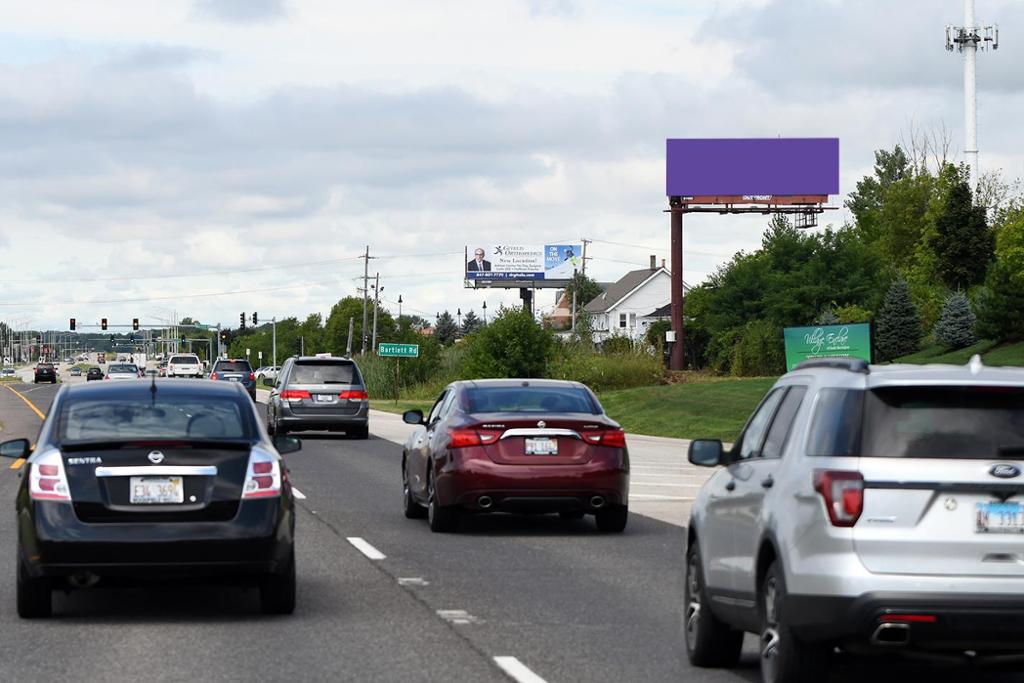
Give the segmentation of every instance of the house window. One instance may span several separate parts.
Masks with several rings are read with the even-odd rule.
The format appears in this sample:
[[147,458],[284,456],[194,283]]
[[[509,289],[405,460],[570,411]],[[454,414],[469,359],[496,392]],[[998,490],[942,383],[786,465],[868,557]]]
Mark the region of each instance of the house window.
[[623,329],[627,328],[628,322],[628,313],[619,313],[619,328]]

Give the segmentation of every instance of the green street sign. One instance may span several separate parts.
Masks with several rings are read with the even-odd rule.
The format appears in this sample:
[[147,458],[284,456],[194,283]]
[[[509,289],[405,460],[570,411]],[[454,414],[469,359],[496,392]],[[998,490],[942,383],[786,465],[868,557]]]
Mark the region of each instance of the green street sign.
[[384,343],[378,344],[378,355],[384,357],[399,357],[414,358],[419,356],[419,344]]
[[801,361],[814,358],[833,357],[850,357],[862,359],[872,363],[871,334],[871,323],[852,323],[846,324],[785,328],[784,335],[787,370],[791,370]]
[[202,330],[210,330],[210,325],[206,324],[197,323],[191,326],[195,328],[195,329]]

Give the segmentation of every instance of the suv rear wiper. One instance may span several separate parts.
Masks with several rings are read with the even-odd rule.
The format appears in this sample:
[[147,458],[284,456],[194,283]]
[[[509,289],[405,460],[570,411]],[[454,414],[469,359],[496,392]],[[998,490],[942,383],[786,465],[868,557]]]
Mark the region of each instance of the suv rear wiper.
[[320,383],[325,385],[330,384],[351,384],[350,382],[334,380],[325,380]]

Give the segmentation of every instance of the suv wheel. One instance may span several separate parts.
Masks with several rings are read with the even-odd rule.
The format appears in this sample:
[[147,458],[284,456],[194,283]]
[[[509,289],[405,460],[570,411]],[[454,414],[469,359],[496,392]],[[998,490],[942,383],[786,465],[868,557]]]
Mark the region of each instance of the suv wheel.
[[763,683],[811,683],[827,679],[830,651],[827,646],[805,643],[799,640],[778,610],[786,594],[785,582],[781,567],[778,563],[774,562],[769,568],[762,583],[760,594],[762,628],[760,642],[761,675]]
[[433,476],[428,473],[428,501],[427,516],[430,529],[434,532],[444,533],[457,531],[459,523],[459,510],[454,506],[442,506],[438,504]]
[[416,501],[411,493],[405,468],[404,465],[402,471],[403,493],[403,508],[404,516],[409,519],[422,519],[427,517],[427,510]]
[[700,667],[727,667],[736,665],[741,655],[744,633],[733,629],[719,619],[711,612],[703,580],[699,548],[695,541],[687,550],[687,567],[684,591],[684,633],[688,657],[691,664]]

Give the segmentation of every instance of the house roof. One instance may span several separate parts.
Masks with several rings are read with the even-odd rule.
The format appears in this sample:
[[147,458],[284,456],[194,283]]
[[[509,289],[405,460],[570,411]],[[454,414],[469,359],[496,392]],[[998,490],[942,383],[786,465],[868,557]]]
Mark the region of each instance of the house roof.
[[584,307],[585,311],[592,314],[604,313],[652,277],[659,272],[669,273],[665,268],[650,269],[646,268],[628,272],[616,282],[609,285],[602,294],[589,302]]
[[666,318],[670,317],[671,313],[671,302],[647,314],[642,317],[651,318]]

